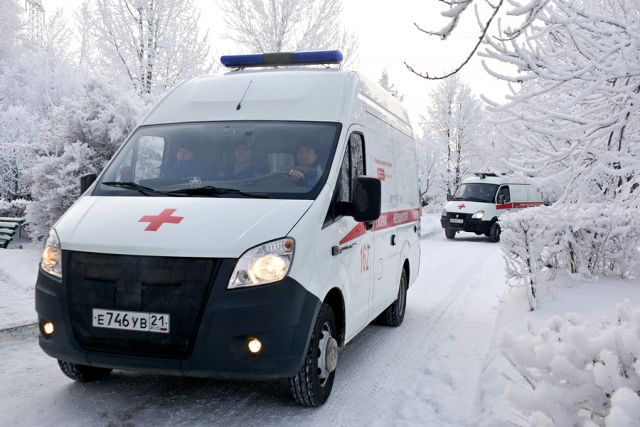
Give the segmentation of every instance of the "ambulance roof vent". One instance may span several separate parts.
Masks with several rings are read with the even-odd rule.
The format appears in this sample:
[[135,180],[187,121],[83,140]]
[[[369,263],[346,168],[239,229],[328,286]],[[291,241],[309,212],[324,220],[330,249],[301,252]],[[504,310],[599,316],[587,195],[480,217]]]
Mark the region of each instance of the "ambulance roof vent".
[[343,54],[338,50],[330,51],[294,52],[265,53],[261,54],[235,55],[221,56],[220,60],[223,65],[229,68],[266,67],[275,66],[290,66],[309,65],[332,64],[340,64],[343,59]]

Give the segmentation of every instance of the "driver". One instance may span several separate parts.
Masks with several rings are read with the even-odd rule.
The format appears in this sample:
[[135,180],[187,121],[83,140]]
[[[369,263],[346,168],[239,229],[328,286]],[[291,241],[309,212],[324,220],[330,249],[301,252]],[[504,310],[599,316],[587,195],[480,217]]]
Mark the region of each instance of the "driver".
[[306,145],[300,145],[296,152],[296,163],[293,168],[289,171],[289,176],[294,182],[304,184],[310,188],[316,184],[322,175],[323,171],[318,161],[318,157],[313,147]]

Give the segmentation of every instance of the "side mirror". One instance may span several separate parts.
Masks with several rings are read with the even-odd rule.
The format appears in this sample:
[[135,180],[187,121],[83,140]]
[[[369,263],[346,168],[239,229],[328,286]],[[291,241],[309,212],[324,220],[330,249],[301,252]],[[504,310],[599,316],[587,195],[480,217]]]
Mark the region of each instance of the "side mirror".
[[80,184],[81,194],[84,194],[89,187],[94,183],[97,178],[97,174],[87,174],[89,175],[85,175],[80,178]]
[[377,220],[380,216],[381,210],[381,183],[380,179],[363,176],[359,176],[355,178],[353,191],[352,210],[352,217],[358,222],[369,222]]
[[452,199],[452,195],[448,193],[447,194],[447,201],[450,201]]

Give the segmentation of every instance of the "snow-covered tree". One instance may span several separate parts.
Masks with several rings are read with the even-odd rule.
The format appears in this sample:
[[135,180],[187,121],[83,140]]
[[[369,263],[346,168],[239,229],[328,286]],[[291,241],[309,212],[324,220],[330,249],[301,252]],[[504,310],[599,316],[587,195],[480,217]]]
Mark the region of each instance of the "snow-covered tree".
[[400,94],[398,90],[393,83],[391,83],[389,78],[388,71],[384,69],[379,80],[379,84],[401,103],[404,99],[404,95]]
[[218,0],[225,14],[225,22],[229,31],[227,37],[248,52],[258,53],[341,49],[344,55],[343,66],[353,65],[357,58],[358,41],[355,35],[345,29],[341,22],[342,7],[341,0]]
[[43,126],[38,120],[38,116],[23,106],[10,106],[5,109],[0,109],[0,198],[10,201],[15,199],[29,197],[31,181],[28,173],[29,169],[35,163]]
[[419,76],[431,80],[438,80],[445,79],[457,73],[466,66],[489,35],[492,24],[500,14],[510,18],[510,24],[515,19],[515,25],[500,26],[493,37],[505,40],[515,40],[528,28],[529,28],[544,8],[551,2],[558,1],[562,3],[571,3],[572,0],[530,0],[524,4],[516,0],[500,0],[493,2],[485,0],[431,0],[434,4],[445,5],[449,7],[440,13],[447,21],[446,25],[437,30],[422,27],[417,23],[413,23],[417,30],[429,36],[434,36],[446,40],[454,33],[463,16],[475,13],[475,17],[478,24],[478,38],[471,48],[452,70],[439,75],[435,75],[427,71],[419,72],[405,61],[405,65],[410,71]]
[[80,9],[81,29],[90,31],[88,35],[81,35],[80,39],[84,44],[80,49],[82,55],[90,58],[81,58],[81,63],[91,64],[94,73],[108,75],[116,82],[129,84],[141,95],[159,95],[184,80],[207,72],[211,69],[212,61],[209,56],[210,52],[208,33],[200,30],[199,23],[200,13],[192,0],[96,0],[95,4],[86,2]]
[[0,0],[0,20],[2,31],[2,37],[0,37],[0,59],[5,58],[13,54],[13,53],[17,47],[19,39],[18,36],[22,28],[20,9],[16,0]]
[[45,237],[55,222],[73,203],[80,196],[79,177],[96,171],[91,162],[92,151],[86,144],[76,143],[64,144],[64,151],[59,155],[42,157],[32,171],[33,175],[40,178],[35,180],[31,190],[34,200],[26,209],[27,227],[32,238],[41,239]]
[[[462,83],[458,77],[456,76],[444,81],[435,88],[430,96],[430,103],[422,123],[425,135],[424,143],[427,147],[428,158],[434,161],[441,158],[440,175],[444,175],[444,179],[441,184],[444,188],[432,189],[443,197],[454,192],[466,175],[476,171],[482,171],[486,166],[485,159],[490,158],[491,154],[489,149],[490,143],[487,139],[487,133],[484,128],[484,113],[481,103],[472,93],[468,85]],[[440,150],[440,154],[431,150]]]
[[640,104],[637,97],[640,92],[640,54],[636,46],[640,44],[640,8],[635,0],[619,0],[612,2],[549,0],[520,36],[524,42],[515,39],[502,41],[489,39],[490,47],[485,56],[509,62],[518,69],[515,75],[502,75],[489,70],[493,75],[516,84],[508,102],[502,105],[493,104],[493,110],[505,113],[510,118],[503,121],[500,129],[513,146],[518,146],[527,157],[510,159],[512,166],[527,174],[543,175],[549,178],[549,184],[563,189],[563,198],[568,201],[589,201],[616,200],[637,205],[640,168]]

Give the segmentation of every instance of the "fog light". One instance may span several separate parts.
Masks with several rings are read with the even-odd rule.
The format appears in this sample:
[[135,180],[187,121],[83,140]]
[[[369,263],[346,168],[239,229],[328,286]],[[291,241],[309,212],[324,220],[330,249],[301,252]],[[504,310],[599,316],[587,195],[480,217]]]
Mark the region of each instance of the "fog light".
[[55,331],[54,324],[50,321],[44,321],[42,324],[42,334],[48,337],[51,336],[54,332]]
[[250,338],[248,342],[248,347],[249,351],[253,354],[257,354],[261,352],[262,348],[262,344],[260,340],[256,338]]

